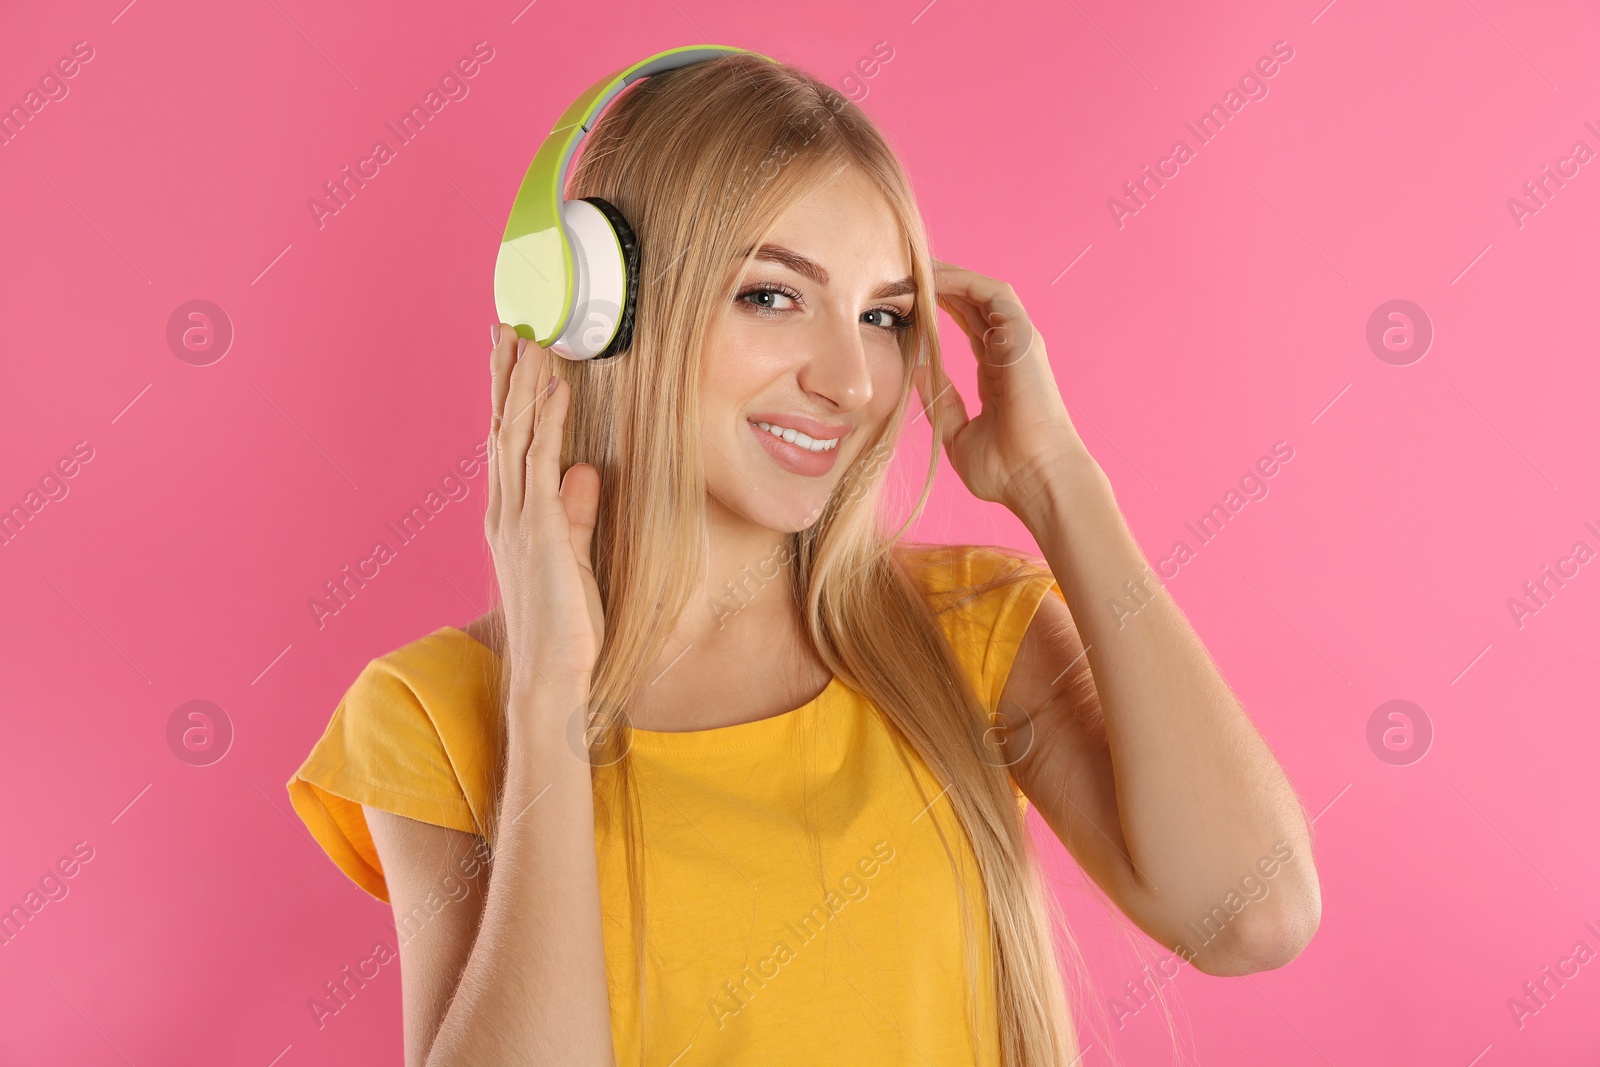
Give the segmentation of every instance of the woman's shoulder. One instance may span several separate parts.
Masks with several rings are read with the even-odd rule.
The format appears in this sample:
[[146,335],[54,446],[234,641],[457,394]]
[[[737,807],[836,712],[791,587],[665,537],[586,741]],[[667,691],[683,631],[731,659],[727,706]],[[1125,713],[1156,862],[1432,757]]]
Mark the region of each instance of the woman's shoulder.
[[345,691],[334,716],[352,719],[374,731],[393,730],[409,725],[430,727],[446,744],[473,741],[496,683],[497,659],[485,644],[468,629],[444,626],[368,660]]
[[380,899],[388,899],[382,871],[364,821],[362,807],[374,807],[437,826],[478,834],[487,809],[491,777],[497,765],[500,737],[491,694],[498,683],[494,655],[466,631],[447,625],[369,660],[342,695],[323,733],[287,784],[292,804],[317,841],[351,879]]
[[923,592],[937,601],[934,609],[954,609],[1014,585],[1044,582],[1047,588],[1052,577],[1046,562],[1039,556],[1003,546],[984,544],[945,544],[909,541],[898,546],[896,550],[906,571]]
[[437,721],[470,718],[492,684],[496,661],[483,640],[468,629],[446,625],[368,660],[349,685],[339,707],[360,712],[370,712],[377,708],[386,713],[383,718],[392,720],[404,706]]
[[410,671],[432,672],[444,667],[453,667],[461,661],[493,657],[490,647],[493,639],[492,614],[482,616],[460,626],[445,625],[390,650],[370,660],[368,666],[375,664],[388,668]]
[[[337,788],[346,798],[419,818],[445,811],[457,817],[439,825],[461,822],[467,808],[476,809],[497,737],[494,695],[498,686],[498,663],[488,648],[462,629],[446,625],[368,660],[342,694],[324,732],[306,758],[299,776],[327,788]],[[427,805],[405,804],[405,811],[390,801],[403,797]]]
[[902,560],[913,581],[919,586],[959,662],[969,672],[986,707],[993,709],[997,704],[1014,658],[1042,600],[1053,590],[1060,592],[1047,563],[1041,557],[1003,546],[918,544],[907,546]]

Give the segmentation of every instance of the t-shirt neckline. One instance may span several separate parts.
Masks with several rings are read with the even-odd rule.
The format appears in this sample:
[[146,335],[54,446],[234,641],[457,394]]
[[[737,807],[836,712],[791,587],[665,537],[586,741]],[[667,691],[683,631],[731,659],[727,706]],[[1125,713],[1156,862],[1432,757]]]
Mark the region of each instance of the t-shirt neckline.
[[[663,731],[633,727],[633,747],[660,750],[704,752],[720,751],[757,745],[787,735],[814,715],[819,708],[832,702],[845,685],[837,675],[833,675],[818,695],[799,707],[751,721],[697,730]],[[435,633],[451,632],[464,638],[488,657],[498,662],[499,658],[492,649],[472,635],[455,626],[445,626]]]

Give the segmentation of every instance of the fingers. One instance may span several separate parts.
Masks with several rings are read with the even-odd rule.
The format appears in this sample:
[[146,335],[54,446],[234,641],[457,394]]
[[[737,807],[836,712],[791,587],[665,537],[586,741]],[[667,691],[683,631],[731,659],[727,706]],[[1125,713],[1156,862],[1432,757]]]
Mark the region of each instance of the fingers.
[[923,407],[931,426],[936,428],[943,442],[948,444],[969,420],[964,401],[950,379],[942,373],[935,379],[931,365],[916,368],[914,378]]
[[1032,351],[1035,343],[1035,331],[1012,287],[1007,283],[945,264],[940,264],[937,281],[937,300],[962,326],[968,336],[975,356],[992,367],[1004,367],[1020,361]]
[[509,385],[509,378],[515,355],[515,330],[504,323],[495,323],[492,329],[491,366],[491,423],[488,441],[488,465],[486,522],[493,522],[498,520],[501,487],[497,469],[498,440],[505,398]]
[[935,261],[937,271],[935,279],[936,291],[942,294],[948,292],[963,296],[979,305],[1003,302],[1009,297],[1014,300],[1015,296],[1008,284],[973,271],[940,261]]
[[1010,284],[964,269],[937,261],[936,293],[942,305],[963,308],[962,319],[970,336],[981,338],[988,330],[1023,313],[1020,302]]
[[567,472],[562,481],[560,494],[564,503],[571,531],[571,543],[580,566],[592,571],[592,540],[598,512],[600,481],[597,469],[588,463],[575,463]]
[[987,325],[981,322],[981,314],[976,306],[969,300],[958,295],[947,293],[940,293],[937,298],[938,305],[946,310],[970,338],[980,338]]
[[498,335],[491,350],[491,429],[497,432],[502,415],[508,388],[510,372],[515,362],[516,343],[519,339],[514,328],[505,324],[495,324]]
[[969,341],[969,347],[974,356],[981,362],[985,361],[986,353],[985,349],[990,327],[984,322],[982,313],[976,305],[963,297],[948,293],[943,293],[938,296],[938,304],[959,324]]
[[501,515],[512,517],[521,515],[526,489],[527,453],[534,436],[535,418],[535,380],[541,386],[548,373],[541,375],[545,350],[523,338],[518,338],[516,362],[512,368],[499,432],[501,497]]
[[527,495],[531,498],[537,494],[551,500],[558,494],[561,479],[560,458],[564,435],[564,421],[571,394],[570,387],[558,376],[553,377],[556,357],[541,349],[545,358],[541,361],[534,401],[534,433],[526,460]]

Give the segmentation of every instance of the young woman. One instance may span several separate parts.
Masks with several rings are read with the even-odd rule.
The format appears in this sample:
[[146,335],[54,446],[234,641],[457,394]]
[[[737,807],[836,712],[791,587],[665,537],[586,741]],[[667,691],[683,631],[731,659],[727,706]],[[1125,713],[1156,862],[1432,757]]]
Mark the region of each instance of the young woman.
[[[858,108],[801,70],[735,55],[647,77],[616,99],[589,135],[568,196],[604,196],[634,223],[645,276],[632,348],[618,359],[568,363],[494,325],[486,528],[501,595],[497,609],[460,629],[446,626],[367,665],[289,786],[296,808],[336,863],[396,913],[408,1064],[1070,1064],[1079,1055],[1045,892],[1020,812],[1028,803],[1131,922],[1208,974],[1235,975],[1285,964],[1310,940],[1321,908],[1304,815],[1290,784],[1129,535],[1108,481],[1071,424],[1040,337],[1008,284],[932,259],[907,178],[884,139]],[[1043,559],[989,547],[909,544],[899,536],[925,504],[942,448],[971,495],[1010,508],[1042,547]],[[899,530],[879,520],[885,470],[904,428],[926,416],[935,432],[923,493]],[[978,368],[976,417],[944,375],[934,309],[942,306],[967,333]]]

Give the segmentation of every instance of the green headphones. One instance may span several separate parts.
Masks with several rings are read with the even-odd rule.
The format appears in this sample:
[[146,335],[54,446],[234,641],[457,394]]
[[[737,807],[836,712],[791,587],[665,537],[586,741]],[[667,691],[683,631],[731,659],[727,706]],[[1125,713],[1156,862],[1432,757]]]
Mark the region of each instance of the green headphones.
[[735,47],[692,46],[666,50],[599,80],[568,108],[530,163],[508,217],[495,268],[494,289],[499,320],[514,326],[518,334],[571,360],[607,358],[627,350],[631,342],[639,278],[639,247],[633,230],[620,211],[600,197],[562,200],[569,164],[580,142],[611,98],[635,81],[656,73],[737,53],[775,59]]

